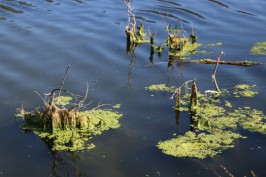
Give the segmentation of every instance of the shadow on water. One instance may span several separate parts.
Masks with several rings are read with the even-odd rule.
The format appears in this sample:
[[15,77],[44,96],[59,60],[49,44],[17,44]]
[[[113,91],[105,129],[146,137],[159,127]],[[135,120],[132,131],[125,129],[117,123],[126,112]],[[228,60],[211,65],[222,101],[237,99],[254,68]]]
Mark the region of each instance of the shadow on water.
[[81,157],[76,152],[68,153],[62,153],[52,152],[52,155],[54,159],[50,174],[49,173],[48,177],[88,177],[88,175],[86,175],[86,173],[80,170],[77,164],[77,162],[81,160]]

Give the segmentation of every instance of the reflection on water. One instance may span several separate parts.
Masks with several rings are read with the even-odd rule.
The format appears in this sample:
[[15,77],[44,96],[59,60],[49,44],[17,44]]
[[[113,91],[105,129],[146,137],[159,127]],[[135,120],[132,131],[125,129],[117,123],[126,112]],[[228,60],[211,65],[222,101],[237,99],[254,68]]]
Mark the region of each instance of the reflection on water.
[[80,161],[81,159],[80,155],[78,153],[72,152],[74,153],[53,153],[52,155],[54,159],[50,174],[49,173],[49,177],[87,177],[86,173],[82,172],[81,168],[80,170],[77,164],[77,161]]

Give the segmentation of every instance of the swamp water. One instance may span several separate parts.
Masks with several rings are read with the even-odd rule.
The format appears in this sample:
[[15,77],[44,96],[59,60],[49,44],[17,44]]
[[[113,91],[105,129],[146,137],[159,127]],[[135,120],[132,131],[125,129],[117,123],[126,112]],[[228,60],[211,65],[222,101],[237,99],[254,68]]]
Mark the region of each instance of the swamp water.
[[[265,166],[266,150],[266,137],[262,134],[240,129],[240,134],[248,138],[239,139],[234,142],[235,147],[213,157],[202,160],[195,158],[177,158],[163,154],[156,146],[158,142],[170,139],[174,135],[184,135],[190,128],[189,115],[181,113],[179,122],[176,122],[173,106],[176,102],[169,99],[171,94],[164,92],[151,93],[144,88],[154,84],[163,84],[179,87],[183,82],[196,78],[199,92],[215,88],[211,80],[214,65],[176,62],[170,63],[166,46],[160,58],[155,53],[151,59],[149,44],[138,45],[135,50],[135,55],[127,54],[126,47],[125,27],[127,23],[127,7],[123,1],[107,1],[69,0],[65,2],[57,0],[29,0],[25,1],[9,0],[1,0],[0,5],[0,46],[1,62],[0,69],[1,125],[0,176],[75,176],[127,177],[144,176],[218,176],[228,176],[221,167],[223,166],[236,176],[251,176],[251,169],[259,176],[266,176]],[[252,47],[255,43],[266,41],[265,25],[266,19],[265,2],[247,0],[239,2],[227,1],[177,1],[153,0],[151,1],[135,1],[130,3],[134,8],[137,22],[144,22],[144,28],[156,33],[155,41],[156,45],[162,44],[167,37],[165,29],[165,23],[184,28],[189,36],[192,26],[198,38],[198,42],[202,44],[200,48],[203,52],[188,57],[195,59],[202,59],[207,58],[216,59],[220,51],[226,52],[221,59],[228,61],[249,60],[263,63],[257,66],[245,67],[229,65],[219,65],[216,77],[220,89],[226,89],[232,94],[235,85],[242,84],[256,85],[257,94],[252,97],[238,98],[232,97],[228,100],[237,107],[245,106],[260,110],[266,115],[265,101],[266,97],[266,72],[265,61],[266,57],[262,55],[255,56],[250,53]],[[15,119],[16,109],[23,104],[25,110],[31,110],[42,105],[42,101],[34,91],[41,93],[48,93],[53,89],[59,87],[68,63],[71,67],[64,88],[81,95],[86,92],[86,82],[89,82],[89,95],[88,99],[93,101],[89,107],[95,107],[99,104],[122,104],[119,110],[124,116],[120,119],[120,128],[106,131],[102,135],[94,137],[91,143],[95,144],[95,148],[91,150],[72,153],[52,153],[44,142],[38,137],[32,133],[25,133],[20,130],[21,120]]]

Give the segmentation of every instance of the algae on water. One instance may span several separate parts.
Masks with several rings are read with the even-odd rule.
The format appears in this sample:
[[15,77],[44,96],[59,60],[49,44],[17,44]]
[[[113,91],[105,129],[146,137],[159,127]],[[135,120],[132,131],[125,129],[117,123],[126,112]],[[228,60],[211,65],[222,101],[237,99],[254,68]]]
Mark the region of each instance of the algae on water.
[[236,85],[234,88],[234,92],[232,93],[236,96],[234,97],[253,97],[259,93],[257,92],[256,92],[254,88],[255,88],[256,85],[240,84],[241,85]]
[[252,48],[250,52],[251,55],[266,55],[266,42],[259,42],[255,43],[255,44]]
[[148,87],[145,87],[145,90],[156,92],[162,91],[169,92],[174,92],[176,88],[173,86],[169,87],[164,84],[158,84],[156,85],[152,85]]
[[[112,128],[114,129],[120,127],[119,120],[123,115],[116,111],[109,109],[94,109],[82,111],[76,111],[72,108],[66,109],[64,107],[69,105],[72,98],[68,97],[61,96],[54,98],[55,105],[50,106],[46,104],[43,112],[36,110],[33,112],[29,112],[21,111],[21,115],[24,120],[24,124],[21,128],[27,131],[31,131],[44,140],[48,145],[52,151],[71,151],[86,150],[94,148],[96,146],[92,143],[89,143],[89,140],[93,138],[94,135],[99,135],[103,132],[107,130]],[[120,105],[115,105],[115,108],[119,108]]]
[[203,159],[209,156],[212,157],[216,155],[229,148],[235,147],[234,146],[234,140],[238,138],[242,138],[242,136],[236,133],[229,131],[219,131],[215,133],[201,133],[197,134],[193,132],[189,131],[190,132],[185,133],[185,135],[179,136],[166,141],[160,142],[156,146],[163,151],[163,153],[177,157],[194,157]]
[[[181,97],[178,100],[179,105],[175,107],[176,111],[182,111],[190,113],[191,123],[192,129],[183,135],[175,136],[168,140],[159,142],[157,146],[163,153],[177,157],[192,157],[201,158],[212,157],[226,150],[234,147],[235,139],[246,138],[240,134],[238,130],[239,127],[248,131],[266,134],[266,117],[263,112],[249,107],[242,107],[235,108],[233,104],[227,100],[214,98],[211,96],[205,95],[198,93],[197,96],[198,101],[196,109],[191,113],[189,108],[191,103],[190,94],[185,94]],[[251,86],[244,84],[242,85],[235,86],[235,89],[246,89]]]

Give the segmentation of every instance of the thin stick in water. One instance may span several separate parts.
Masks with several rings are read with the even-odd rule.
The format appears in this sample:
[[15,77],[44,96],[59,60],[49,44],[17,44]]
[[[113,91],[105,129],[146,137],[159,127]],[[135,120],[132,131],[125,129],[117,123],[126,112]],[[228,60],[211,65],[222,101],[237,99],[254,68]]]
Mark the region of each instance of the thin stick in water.
[[62,95],[61,94],[62,88],[63,90],[64,83],[66,79],[66,76],[70,67],[70,63],[67,68],[63,79],[61,85],[59,92],[59,95],[58,96]]

